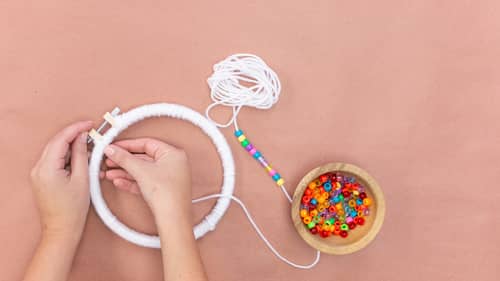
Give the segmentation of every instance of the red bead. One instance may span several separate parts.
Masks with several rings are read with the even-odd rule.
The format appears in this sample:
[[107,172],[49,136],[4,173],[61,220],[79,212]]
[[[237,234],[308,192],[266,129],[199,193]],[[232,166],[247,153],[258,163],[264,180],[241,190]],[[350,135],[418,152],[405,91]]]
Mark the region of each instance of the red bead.
[[310,232],[314,235],[318,233],[318,232],[317,228],[314,227],[310,229]]
[[340,235],[342,238],[346,238],[348,236],[348,232],[344,230],[342,230],[341,232],[340,230]]
[[352,222],[348,223],[349,230],[350,229],[354,229],[356,227],[356,223],[355,222]]
[[361,192],[359,195],[360,200],[361,199],[365,199],[367,196],[365,192]]
[[302,202],[305,203],[309,203],[311,199],[311,196],[307,195],[304,195],[302,198]]
[[328,175],[326,174],[324,174],[319,177],[322,183],[325,183],[328,179]]
[[322,185],[319,189],[320,192],[323,193],[325,192],[325,190],[323,186]]
[[322,232],[321,230],[320,236],[324,238],[328,237],[330,234],[331,233],[325,230],[323,230]]
[[310,196],[312,193],[311,189],[308,188],[306,189],[304,194]]
[[365,221],[366,220],[362,217],[358,217],[356,223],[359,225],[364,225]]
[[345,199],[346,198],[350,196],[350,192],[346,190],[345,189],[342,193]]

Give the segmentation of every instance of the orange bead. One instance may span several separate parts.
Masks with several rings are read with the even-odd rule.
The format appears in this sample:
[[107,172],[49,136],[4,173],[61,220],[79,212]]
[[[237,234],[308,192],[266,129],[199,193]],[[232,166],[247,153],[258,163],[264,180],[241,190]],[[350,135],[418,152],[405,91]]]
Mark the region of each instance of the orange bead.
[[312,183],[309,183],[308,187],[311,189],[315,189],[317,186],[315,182],[310,182]]
[[368,206],[370,206],[372,202],[373,201],[369,198],[365,198],[364,200],[363,198],[363,205]]
[[314,217],[318,215],[318,210],[314,209],[315,210],[310,211],[310,216]]
[[307,216],[303,218],[303,222],[306,224],[309,224],[312,220],[313,219],[309,216]]
[[307,210],[303,209],[301,210],[300,211],[300,216],[303,218],[307,216],[308,214]]

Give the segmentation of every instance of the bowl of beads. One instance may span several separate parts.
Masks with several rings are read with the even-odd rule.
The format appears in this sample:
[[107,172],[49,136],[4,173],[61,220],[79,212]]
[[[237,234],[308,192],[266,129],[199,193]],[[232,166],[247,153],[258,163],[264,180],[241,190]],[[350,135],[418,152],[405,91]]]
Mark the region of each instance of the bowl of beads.
[[294,194],[291,212],[293,222],[300,236],[311,246],[324,253],[339,255],[353,253],[365,247],[375,238],[383,223],[385,212],[385,203],[383,194],[377,182],[365,171],[355,165],[342,163],[331,163],[316,168],[309,172],[299,183]]

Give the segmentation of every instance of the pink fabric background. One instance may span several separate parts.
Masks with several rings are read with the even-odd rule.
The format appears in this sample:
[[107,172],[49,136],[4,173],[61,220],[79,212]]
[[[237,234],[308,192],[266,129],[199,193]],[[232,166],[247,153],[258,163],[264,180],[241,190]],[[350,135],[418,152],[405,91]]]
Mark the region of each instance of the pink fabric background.
[[[283,85],[282,97],[276,107],[267,111],[244,109],[240,117],[241,127],[287,180],[290,193],[305,173],[317,165],[333,161],[352,162],[368,170],[381,184],[387,200],[386,221],[377,239],[364,250],[348,256],[323,256],[319,265],[311,271],[295,270],[278,261],[255,235],[240,209],[233,204],[215,232],[198,241],[210,280],[499,280],[500,228],[498,177],[500,173],[500,79],[500,3],[496,1],[223,1],[36,1],[2,0],[0,4],[0,179],[0,280],[19,280],[39,238],[39,224],[28,178],[29,171],[48,139],[64,125],[77,120],[89,118],[100,122],[101,114],[117,105],[125,109],[152,102],[175,102],[203,111],[210,101],[206,81],[214,63],[235,52],[251,52],[260,55],[278,72]],[[70,280],[162,280],[160,251],[140,248],[121,240],[106,229],[92,209]],[[229,130],[223,130],[233,149],[238,171],[236,193],[247,205],[269,238],[283,254],[297,262],[306,263],[313,259],[313,251],[299,238],[290,222],[288,204],[259,166],[240,149]],[[132,128],[123,136],[156,136],[186,149],[192,162],[195,196],[218,192],[221,172],[215,150],[197,128],[174,120],[153,120]],[[155,229],[150,213],[141,198],[118,191],[105,184],[104,190],[111,209],[126,223],[140,230],[154,233]],[[211,207],[212,202],[195,206],[198,219]]]

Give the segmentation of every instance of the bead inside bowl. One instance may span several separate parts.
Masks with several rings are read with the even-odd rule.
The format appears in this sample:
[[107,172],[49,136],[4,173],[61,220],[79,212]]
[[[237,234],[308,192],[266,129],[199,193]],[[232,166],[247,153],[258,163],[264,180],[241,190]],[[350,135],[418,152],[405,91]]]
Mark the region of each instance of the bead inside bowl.
[[[365,171],[355,165],[342,163],[331,163],[316,168],[309,172],[299,183],[294,194],[292,205],[291,214],[295,227],[301,237],[311,246],[325,253],[338,255],[351,253],[360,250],[370,243],[375,238],[381,227],[384,219],[385,211],[385,203],[383,194],[377,182]],[[363,191],[370,200],[368,208],[369,214],[362,216],[362,224],[355,225],[354,229],[350,229],[342,233],[348,236],[330,233],[332,235],[322,235],[323,233],[319,233],[311,232],[311,225],[308,226],[304,221],[301,215],[301,209],[304,209],[303,196],[309,185],[321,176],[333,174],[343,176],[356,182],[365,189]]]

